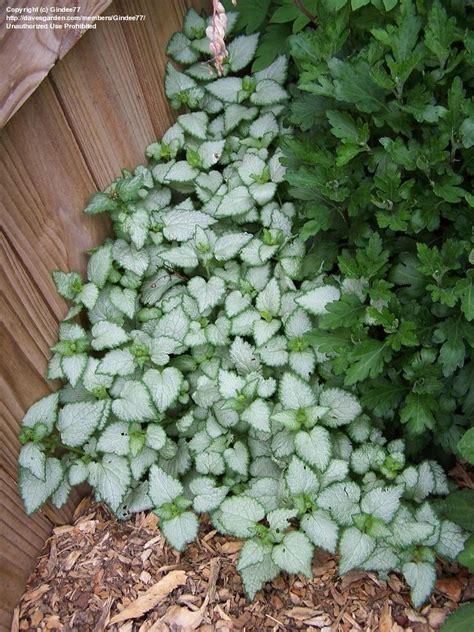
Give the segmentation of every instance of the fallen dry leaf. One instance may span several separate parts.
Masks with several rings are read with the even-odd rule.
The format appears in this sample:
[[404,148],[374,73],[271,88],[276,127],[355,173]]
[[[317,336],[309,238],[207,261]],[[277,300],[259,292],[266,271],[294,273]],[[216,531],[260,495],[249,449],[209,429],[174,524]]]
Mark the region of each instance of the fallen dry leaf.
[[169,573],[155,584],[123,610],[111,619],[109,625],[111,625],[126,620],[140,617],[154,607],[177,587],[186,583],[186,572],[177,570]]
[[442,578],[437,580],[436,584],[436,588],[441,592],[457,603],[461,597],[463,585],[459,579],[455,577],[449,577],[447,578]]
[[192,611],[187,608],[174,605],[167,609],[167,611],[161,621],[163,623],[168,623],[179,629],[188,630],[198,628],[201,623],[203,616],[203,612],[202,608],[196,611]]

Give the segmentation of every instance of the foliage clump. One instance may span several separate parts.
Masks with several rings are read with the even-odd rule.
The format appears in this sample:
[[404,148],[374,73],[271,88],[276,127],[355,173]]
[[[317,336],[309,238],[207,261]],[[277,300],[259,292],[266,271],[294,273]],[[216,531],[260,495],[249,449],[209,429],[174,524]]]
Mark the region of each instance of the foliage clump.
[[28,512],[34,511],[50,497],[58,507],[66,501],[71,487],[86,481],[121,519],[152,508],[160,518],[160,527],[171,545],[180,551],[198,535],[198,514],[207,513],[218,531],[246,540],[237,563],[249,598],[282,570],[310,576],[314,546],[340,553],[340,573],[356,567],[378,571],[401,570],[411,587],[415,605],[423,603],[435,581],[434,557],[437,553],[452,559],[461,551],[466,535],[457,525],[436,515],[427,498],[448,493],[446,476],[434,460],[408,466],[402,440],[387,441],[351,392],[320,380],[325,360],[309,335],[340,290],[322,274],[305,273],[306,242],[295,232],[296,208],[286,196],[279,144],[289,133],[281,118],[288,104],[286,57],[278,57],[271,66],[252,74],[244,75],[258,45],[256,36],[238,36],[230,44],[224,77],[216,79],[200,62],[206,21],[192,10],[185,19],[184,32],[173,36],[167,51],[185,70],[167,66],[166,91],[174,107],[188,106],[160,141],[147,147],[148,165],[123,173],[105,192],[94,194],[85,211],[110,213],[116,235],[91,252],[85,281],[78,273],[54,272],[58,292],[74,304],[59,329],[59,339],[49,366],[49,377],[65,382],[61,389],[33,405],[23,420],[19,486]]
[[365,408],[384,420],[388,432],[407,434],[413,454],[435,443],[439,453],[453,453],[474,414],[472,349],[474,345],[473,196],[474,109],[472,97],[473,23],[465,2],[362,1],[320,0],[312,3],[312,11],[318,16],[317,25],[289,37],[289,48],[298,73],[298,90],[291,104],[291,120],[300,133],[287,141],[287,179],[292,197],[300,200],[306,217],[301,234],[315,238],[311,263],[335,277],[341,295],[319,319],[314,340],[327,356],[326,377],[334,383],[355,387]]

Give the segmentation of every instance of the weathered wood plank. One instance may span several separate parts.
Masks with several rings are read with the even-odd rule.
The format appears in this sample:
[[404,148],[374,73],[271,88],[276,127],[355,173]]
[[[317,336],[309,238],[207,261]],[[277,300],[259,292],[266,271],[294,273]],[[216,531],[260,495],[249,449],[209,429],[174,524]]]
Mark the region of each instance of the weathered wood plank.
[[64,61],[56,66],[50,76],[87,163],[100,188],[106,188],[123,167],[132,168],[145,161],[144,150],[147,145],[165,132],[174,117],[165,96],[163,85],[166,57],[164,49],[172,34],[181,28],[183,14],[192,4],[198,8],[210,4],[201,0],[163,0],[158,3],[151,0],[118,0],[106,11],[125,15],[146,14],[146,20],[135,22],[98,23],[96,30],[85,35]]
[[[3,4],[0,16],[0,32],[4,33],[0,41],[0,96],[0,129],[34,91],[46,76],[57,60],[63,58],[85,31],[74,29],[17,29],[7,28],[7,2]],[[52,0],[19,0],[8,4],[16,9],[35,9],[55,7],[73,7],[79,4],[74,0],[63,0],[59,2]],[[97,16],[110,4],[111,0],[80,0],[80,16]],[[18,16],[17,24],[26,22]]]

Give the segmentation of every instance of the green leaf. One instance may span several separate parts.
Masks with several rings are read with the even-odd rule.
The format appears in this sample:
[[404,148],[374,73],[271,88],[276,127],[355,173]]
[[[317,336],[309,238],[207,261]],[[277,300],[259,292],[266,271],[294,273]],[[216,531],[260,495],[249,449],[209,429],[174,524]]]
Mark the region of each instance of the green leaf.
[[443,516],[453,521],[467,531],[474,531],[474,490],[470,489],[463,489],[450,493],[440,504],[440,510]]
[[471,535],[467,541],[466,540],[465,546],[462,552],[458,555],[457,559],[460,563],[468,568],[471,573],[474,571],[474,535]]
[[457,445],[457,450],[461,457],[470,463],[474,465],[474,427],[465,432],[461,439]]
[[400,421],[408,426],[409,430],[414,434],[419,434],[428,429],[434,428],[435,422],[434,412],[437,408],[437,403],[433,398],[427,395],[414,393],[412,392],[406,397],[404,405],[401,409],[400,414]]
[[348,359],[352,363],[346,374],[344,383],[349,386],[361,381],[369,377],[373,378],[380,374],[383,370],[388,353],[386,343],[373,339],[369,339],[356,345],[353,351],[348,354]]
[[441,627],[441,632],[464,632],[474,627],[474,603],[470,603],[462,604],[458,609],[451,613]]

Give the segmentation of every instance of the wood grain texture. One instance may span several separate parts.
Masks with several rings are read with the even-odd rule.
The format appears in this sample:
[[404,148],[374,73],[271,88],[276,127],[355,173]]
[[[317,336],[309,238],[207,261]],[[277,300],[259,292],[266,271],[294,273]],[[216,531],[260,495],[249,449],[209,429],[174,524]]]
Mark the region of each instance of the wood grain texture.
[[[83,0],[79,3],[74,0],[64,0],[60,2],[52,0],[18,0],[10,3],[4,2],[0,10],[0,67],[2,71],[0,75],[0,129],[33,92],[47,75],[58,59],[62,59],[85,31],[74,29],[12,29],[8,28],[7,6],[18,8],[30,8],[73,7],[80,4],[80,16],[97,16],[110,4],[111,0]],[[27,23],[19,17],[15,24]]]
[[87,33],[41,84],[0,133],[0,347],[3,353],[0,368],[0,427],[3,433],[0,448],[1,519],[0,544],[1,580],[6,589],[0,600],[0,630],[6,630],[17,599],[21,594],[34,561],[53,525],[67,521],[79,497],[76,491],[66,509],[58,511],[48,505],[31,517],[26,516],[15,484],[19,423],[28,407],[55,387],[44,378],[51,345],[56,341],[58,321],[66,314],[67,306],[56,294],[49,273],[54,269],[85,271],[86,259],[83,251],[100,243],[110,228],[103,216],[86,217],[81,211],[92,192],[108,185],[125,166],[132,168],[144,161],[144,146],[162,135],[176,116],[169,108],[163,90],[166,42],[173,32],[180,29],[182,16],[189,7],[210,6],[206,0],[118,0],[108,12],[127,14],[146,13],[146,21],[132,23],[120,22],[99,23],[96,30]]
[[182,16],[190,6],[209,6],[209,2],[177,0],[118,0],[104,13],[124,15],[145,14],[147,19],[137,22],[98,23],[97,29],[86,34],[63,61],[55,67],[50,76],[74,134],[80,145],[89,168],[96,177],[100,188],[107,187],[123,167],[131,168],[145,161],[144,150],[148,144],[163,135],[173,117],[164,93],[163,83],[166,61],[165,46],[172,34],[181,28]]

